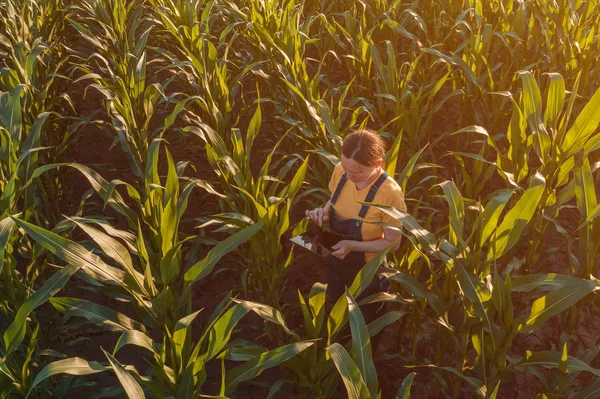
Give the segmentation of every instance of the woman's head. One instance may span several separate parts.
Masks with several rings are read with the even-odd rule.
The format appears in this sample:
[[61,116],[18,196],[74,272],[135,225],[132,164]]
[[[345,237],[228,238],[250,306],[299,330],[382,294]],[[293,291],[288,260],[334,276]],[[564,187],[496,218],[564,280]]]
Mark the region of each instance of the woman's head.
[[370,181],[375,174],[379,175],[380,169],[384,167],[385,147],[382,138],[375,132],[371,130],[357,130],[347,135],[343,140],[341,161],[347,176],[351,180],[357,183]]

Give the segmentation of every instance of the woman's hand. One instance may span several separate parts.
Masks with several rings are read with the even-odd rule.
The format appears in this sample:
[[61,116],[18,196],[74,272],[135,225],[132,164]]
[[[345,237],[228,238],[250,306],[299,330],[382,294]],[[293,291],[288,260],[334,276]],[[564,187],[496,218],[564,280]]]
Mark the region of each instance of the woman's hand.
[[337,243],[330,248],[334,250],[335,251],[331,253],[331,255],[341,259],[344,259],[347,254],[355,250],[355,244],[357,243],[356,241],[348,240],[342,240]]
[[306,210],[304,215],[309,217],[316,223],[320,226],[322,226],[323,222],[329,220],[329,207],[331,206],[331,202],[329,200],[323,208],[316,208],[312,210]]

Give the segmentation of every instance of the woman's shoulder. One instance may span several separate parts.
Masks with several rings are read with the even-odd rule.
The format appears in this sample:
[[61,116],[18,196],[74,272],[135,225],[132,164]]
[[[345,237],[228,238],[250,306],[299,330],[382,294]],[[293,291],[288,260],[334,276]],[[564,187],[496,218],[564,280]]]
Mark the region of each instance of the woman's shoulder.
[[381,187],[382,188],[387,192],[394,193],[399,193],[403,195],[402,190],[400,186],[394,179],[391,175],[388,175],[386,179],[383,183]]
[[380,189],[382,195],[381,200],[382,205],[388,205],[398,209],[405,212],[407,211],[407,208],[403,191],[399,184],[395,181],[393,177],[388,176],[381,186]]
[[404,194],[402,189],[399,184],[395,181],[393,177],[388,176],[379,189],[382,191],[384,202],[396,203],[398,201],[404,201]]
[[338,162],[335,166],[332,175],[332,179],[339,180],[343,174],[344,172],[344,170],[341,162]]

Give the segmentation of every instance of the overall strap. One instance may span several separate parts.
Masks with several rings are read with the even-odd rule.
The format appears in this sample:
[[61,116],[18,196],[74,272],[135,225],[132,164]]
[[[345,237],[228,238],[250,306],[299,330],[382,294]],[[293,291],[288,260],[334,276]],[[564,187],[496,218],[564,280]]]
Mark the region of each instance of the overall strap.
[[332,197],[331,202],[332,205],[335,204],[341,192],[343,187],[345,184],[347,180],[347,178],[346,173],[344,173],[341,178]]
[[[388,177],[389,175],[385,172],[383,172],[371,187],[366,197],[364,202],[372,202],[378,190]],[[370,205],[363,204],[360,211],[358,216],[362,219],[366,216],[369,206]]]

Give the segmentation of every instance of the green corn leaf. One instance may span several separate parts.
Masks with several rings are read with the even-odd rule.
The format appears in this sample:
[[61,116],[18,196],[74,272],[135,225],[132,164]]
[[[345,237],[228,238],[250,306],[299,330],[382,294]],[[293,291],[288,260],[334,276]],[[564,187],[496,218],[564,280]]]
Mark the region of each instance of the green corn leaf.
[[257,85],[257,95],[258,97],[256,101],[257,107],[255,112],[248,126],[245,143],[245,153],[247,157],[251,157],[251,150],[255,139],[259,133],[262,121],[262,116],[260,104],[260,93],[258,89],[258,83]]
[[504,218],[497,230],[492,241],[490,249],[487,256],[488,261],[494,260],[505,254],[509,250],[521,239],[521,234],[531,219],[543,194],[545,187],[545,179],[541,174],[536,173],[535,177],[528,188],[520,199]]
[[492,348],[494,352],[496,348],[493,325],[489,308],[489,304],[492,296],[488,289],[482,281],[470,271],[465,270],[461,261],[456,260],[454,267],[460,287],[466,297],[473,306],[476,314],[480,318],[490,334],[492,342]]
[[535,148],[539,158],[545,163],[549,155],[550,145],[550,138],[547,133],[542,122],[542,103],[540,89],[530,71],[518,71],[522,81],[523,87],[523,101],[524,105],[523,110],[528,122],[530,130],[534,133]]
[[239,361],[247,361],[252,359],[267,351],[268,350],[260,346],[244,342],[241,347],[235,346],[234,342],[230,344],[230,348],[222,352],[218,357],[226,360]]
[[179,366],[181,370],[187,362],[187,359],[189,355],[189,348],[191,340],[191,331],[190,326],[192,322],[201,311],[201,309],[177,321],[174,328],[172,342],[173,340],[175,356],[178,360]]
[[139,347],[144,348],[153,353],[155,352],[153,340],[145,334],[140,331],[134,330],[128,330],[124,331],[117,342],[113,351],[113,355],[117,353],[121,348],[127,345],[134,345]]
[[66,262],[82,269],[86,274],[102,283],[119,286],[124,284],[125,277],[125,273],[121,270],[108,265],[101,260],[100,257],[92,253],[79,244],[58,235],[52,232],[19,219],[13,218],[16,224],[21,228],[33,239],[49,251]]
[[47,301],[60,290],[65,286],[70,277],[78,271],[81,266],[69,265],[60,269],[55,273],[32,295],[20,307],[14,320],[6,330],[3,337],[7,355],[11,353],[18,347],[25,337],[27,318],[32,311]]
[[2,271],[5,259],[4,255],[4,251],[5,251],[8,245],[9,240],[15,225],[15,223],[11,217],[6,217],[0,221],[0,274]]
[[600,397],[600,381],[597,382],[587,387],[572,397],[572,399],[595,399],[599,397]]
[[410,399],[410,390],[416,374],[417,373],[413,372],[407,375],[403,380],[401,387],[400,387],[396,396],[396,399]]
[[352,338],[352,357],[358,367],[370,393],[371,397],[377,397],[378,387],[377,374],[373,360],[371,343],[369,337],[369,333],[363,316],[356,302],[346,289],[346,297],[348,304],[349,322]]
[[311,314],[309,308],[304,299],[299,289],[298,291],[298,295],[300,306],[304,321],[304,326],[306,330],[306,335],[309,339],[313,339],[317,338],[318,334],[316,332],[316,327]]
[[242,303],[249,308],[255,313],[265,320],[269,321],[282,327],[286,333],[291,335],[297,338],[299,338],[297,334],[293,331],[289,329],[285,321],[283,314],[274,308],[270,306],[254,302],[249,301],[245,301],[233,299],[234,302],[238,303]]
[[517,292],[528,292],[538,288],[545,290],[556,290],[560,288],[570,287],[574,287],[581,283],[586,285],[588,280],[584,280],[565,274],[547,273],[549,274],[533,274],[522,276],[518,276],[512,279],[512,291]]
[[492,300],[498,314],[504,321],[506,326],[511,326],[513,319],[513,308],[511,298],[512,281],[509,273],[506,277],[506,281],[503,281],[499,274],[495,271],[493,282]]
[[266,399],[275,399],[275,395],[279,392],[284,384],[290,381],[288,381],[284,379],[278,379],[271,387],[269,391]]
[[600,113],[596,111],[600,108],[600,90],[599,88],[578,116],[573,124],[566,134],[560,146],[564,154],[563,156],[565,159],[570,155],[575,154],[585,143],[596,130],[600,122]]
[[[386,165],[385,170],[389,175],[395,178],[398,160],[400,153],[400,148],[403,137],[402,131],[398,133],[392,145],[386,154],[384,160]],[[411,158],[411,162],[412,161],[416,162],[422,151],[421,150]],[[411,165],[410,160],[406,167],[410,167]],[[401,187],[404,191],[404,185],[400,184]],[[411,166],[414,167],[414,162]]]
[[0,358],[0,372],[2,373],[10,379],[14,383],[18,382],[17,381],[6,364],[2,358]]
[[494,389],[491,393],[488,399],[496,399],[497,397],[498,392],[500,385],[502,381],[498,381]]
[[125,391],[129,399],[145,399],[145,396],[143,390],[139,384],[128,371],[126,371],[123,367],[111,354],[107,352],[103,349],[104,353],[112,367]]
[[139,59],[138,63],[136,65],[132,81],[133,84],[131,88],[132,90],[132,96],[135,100],[143,93],[144,93],[146,81],[146,52],[144,51]]
[[[581,167],[575,169],[574,173],[575,177],[575,188],[576,202],[582,219],[587,220],[594,212],[598,205],[597,202],[596,191],[591,169],[588,159],[584,158],[581,163]],[[599,226],[595,221],[587,224],[583,228],[579,230],[579,240],[581,253],[586,254],[586,274],[593,273],[597,264],[596,255],[592,248],[597,245],[594,235],[595,231]],[[576,154],[576,159],[579,157]]]
[[[559,369],[563,358],[563,353],[555,351],[544,351],[536,352],[526,351],[525,357],[516,363],[515,366],[518,370],[526,369],[533,366],[541,366],[550,369]],[[569,375],[574,375],[580,372],[588,372],[600,377],[600,370],[592,367],[588,364],[573,356],[568,356],[568,359],[566,363],[569,371]]]
[[309,156],[307,156],[302,164],[294,176],[290,184],[283,189],[279,196],[279,197],[284,198],[289,198],[293,199],[302,186],[308,167]]
[[217,319],[207,332],[208,344],[207,352],[203,357],[208,361],[217,355],[229,340],[234,327],[236,326],[240,319],[250,311],[251,307],[243,303],[234,306]]
[[240,245],[248,240],[262,228],[263,222],[251,224],[252,225],[222,241],[209,251],[206,257],[189,268],[184,277],[186,283],[191,284],[204,278],[211,272],[217,262],[226,254],[234,250]]
[[169,202],[177,203],[178,199],[179,191],[179,185],[176,167],[171,156],[170,152],[165,147],[165,152],[167,160],[168,169],[167,178],[165,186],[165,190],[163,198],[163,207],[167,207]]
[[563,108],[566,95],[564,79],[560,74],[556,73],[546,73],[550,79],[550,87],[548,90],[546,107],[546,111],[544,115],[544,124],[553,127],[555,131],[557,131],[558,125],[558,119]]
[[[194,370],[193,366],[189,366],[184,369],[183,374],[180,380],[176,398],[179,399],[185,399],[189,398],[194,397]],[[222,361],[223,368],[224,365]]]
[[286,345],[263,353],[256,357],[250,360],[244,364],[233,369],[228,372],[226,378],[226,394],[232,393],[240,382],[247,381],[260,375],[266,369],[277,366],[295,356],[307,348],[313,345],[316,341],[304,341]]
[[417,278],[409,274],[395,271],[391,272],[386,271],[382,274],[400,284],[401,287],[409,293],[417,297],[427,299],[429,304],[438,316],[442,316],[446,312],[446,308],[439,298],[428,290],[426,288]]
[[514,191],[510,190],[502,193],[496,196],[491,200],[489,201],[484,210],[483,215],[483,228],[479,242],[479,247],[481,248],[489,238],[498,225],[498,220],[505,206],[508,202]]
[[315,336],[312,338],[316,338],[320,333],[325,315],[326,288],[327,286],[319,283],[315,283],[312,287],[310,293],[309,292],[308,306],[312,315],[313,321],[315,328]]
[[558,289],[538,299],[533,304],[529,316],[524,316],[515,320],[516,327],[516,331],[520,333],[528,333],[541,327],[545,321],[551,317],[564,311],[570,308],[590,293],[599,289],[598,283],[588,280],[581,280],[569,285]]
[[81,358],[75,357],[73,358],[63,359],[51,363],[42,369],[36,376],[32,384],[26,397],[29,397],[34,388],[43,381],[55,375],[64,373],[77,376],[95,374],[108,370],[109,369],[97,362],[93,361],[89,362]]
[[64,297],[52,297],[49,302],[59,311],[70,317],[82,317],[97,325],[101,325],[109,331],[117,331],[138,330],[146,333],[146,329],[144,325],[124,315],[109,308],[86,300]]
[[387,326],[394,323],[407,313],[404,311],[388,311],[383,315],[369,323],[367,327],[369,336],[372,337],[378,334]]
[[[406,188],[408,183],[409,178],[411,177],[415,169],[416,163],[425,149],[427,148],[425,146],[413,155],[408,162],[405,167],[400,174],[397,181],[401,188],[402,188],[402,192],[406,192]],[[393,174],[389,172],[391,170],[391,166],[390,168],[385,170],[391,175]]]
[[94,189],[103,200],[106,203],[119,213],[126,217],[130,225],[135,225],[135,221],[137,218],[137,214],[129,208],[118,191],[114,190],[114,186],[93,170],[86,166],[74,163],[59,163],[57,164],[50,164],[39,167],[33,172],[28,184],[34,179],[40,176],[47,171],[62,166],[66,166],[74,168],[84,175]]
[[440,184],[442,188],[449,206],[449,217],[450,223],[449,240],[452,245],[462,247],[463,249],[468,248],[462,237],[465,217],[464,208],[464,201],[462,196],[453,182],[449,181],[446,181]]
[[330,354],[347,390],[348,396],[349,399],[367,399],[371,398],[369,391],[363,379],[359,369],[350,356],[344,347],[337,343],[334,343],[327,348],[328,353]]
[[25,84],[20,84],[10,91],[7,102],[4,107],[0,116],[0,126],[4,127],[10,134],[11,139],[13,143],[21,143],[22,126],[21,105],[21,94],[25,88]]
[[487,387],[479,379],[472,377],[467,376],[462,373],[453,367],[443,367],[431,364],[425,365],[408,365],[404,367],[409,368],[428,368],[441,370],[446,371],[452,374],[457,376],[469,384],[475,391],[478,397],[484,399],[487,394]]
[[146,295],[148,295],[144,287],[144,276],[135,270],[132,259],[127,249],[120,242],[106,234],[79,221],[74,219],[68,219],[72,221],[83,230],[99,245],[103,252],[121,265],[133,279],[139,289]]

